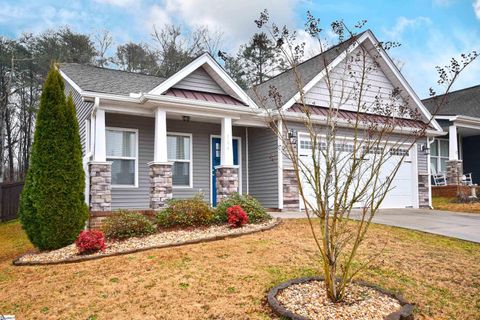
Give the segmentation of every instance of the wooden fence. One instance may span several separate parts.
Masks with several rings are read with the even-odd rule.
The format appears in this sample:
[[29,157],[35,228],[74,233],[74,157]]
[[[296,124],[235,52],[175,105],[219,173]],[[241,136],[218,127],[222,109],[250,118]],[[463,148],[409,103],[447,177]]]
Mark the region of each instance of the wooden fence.
[[14,219],[18,217],[18,213],[20,197],[24,182],[15,182],[13,183],[6,183],[0,184],[0,221],[6,221]]

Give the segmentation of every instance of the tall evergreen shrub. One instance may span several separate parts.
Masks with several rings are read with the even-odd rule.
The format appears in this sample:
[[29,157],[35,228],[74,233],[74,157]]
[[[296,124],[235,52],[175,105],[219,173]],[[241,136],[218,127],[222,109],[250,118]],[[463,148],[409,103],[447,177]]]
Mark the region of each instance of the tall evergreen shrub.
[[70,95],[67,101],[64,91],[64,83],[58,71],[52,66],[43,87],[30,159],[30,164],[21,198],[20,211],[20,218],[24,228],[31,242],[41,250],[47,250],[56,249],[72,243],[82,229],[88,216],[88,209],[84,201],[84,195],[85,179],[82,164],[82,158],[80,138],[73,100]]

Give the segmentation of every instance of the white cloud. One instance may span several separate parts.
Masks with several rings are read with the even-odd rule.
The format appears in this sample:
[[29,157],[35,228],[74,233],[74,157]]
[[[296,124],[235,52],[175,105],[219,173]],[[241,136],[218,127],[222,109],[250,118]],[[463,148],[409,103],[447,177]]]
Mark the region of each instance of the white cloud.
[[128,7],[136,5],[140,1],[136,0],[95,0],[96,2],[110,5],[122,7]]
[[427,17],[420,16],[412,19],[403,16],[398,18],[395,25],[390,29],[384,29],[383,31],[386,35],[390,37],[388,40],[400,40],[404,32],[408,29],[414,29],[422,26],[426,26],[431,25],[432,21]]
[[301,0],[267,0],[263,1],[253,0],[234,1],[228,0],[220,0],[216,1],[208,0],[167,0],[163,6],[155,5],[148,7],[149,17],[145,22],[150,29],[152,24],[160,25],[160,21],[176,22],[185,24],[190,27],[197,26],[207,26],[213,30],[220,30],[226,35],[228,35],[228,40],[232,41],[231,46],[235,46],[246,41],[257,29],[254,21],[265,8],[269,8],[269,13],[273,21],[280,25],[291,25],[295,20],[295,7]]
[[477,18],[478,19],[480,19],[480,0],[476,0],[473,4],[474,11]]
[[[480,38],[478,33],[452,28],[448,34],[444,34],[433,25],[425,29],[426,37],[417,41],[403,42],[401,47],[393,50],[389,53],[394,59],[399,61],[404,64],[402,72],[406,78],[421,98],[428,98],[428,90],[431,86],[439,93],[444,92],[445,88],[437,85],[438,75],[434,66],[442,66],[449,65],[451,57],[460,58],[460,53],[468,53],[480,47]],[[454,90],[475,85],[480,84],[480,61],[474,61],[460,76],[453,88]]]

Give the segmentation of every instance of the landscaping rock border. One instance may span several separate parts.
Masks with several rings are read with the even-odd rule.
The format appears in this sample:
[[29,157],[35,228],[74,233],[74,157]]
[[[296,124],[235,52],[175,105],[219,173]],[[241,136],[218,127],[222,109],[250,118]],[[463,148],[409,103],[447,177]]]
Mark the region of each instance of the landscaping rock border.
[[273,224],[254,230],[232,234],[213,236],[195,239],[172,243],[151,246],[140,248],[105,254],[85,256],[76,256],[73,258],[55,261],[21,261],[21,258],[31,253],[23,254],[14,259],[12,263],[16,266],[25,266],[48,265],[66,264],[99,259],[109,257],[128,254],[155,249],[174,247],[191,244],[195,244],[231,238],[252,234],[259,232],[271,230],[282,223],[281,218],[276,218]]
[[[269,292],[267,298],[268,303],[276,314],[283,317],[294,320],[309,320],[309,319],[294,313],[285,308],[276,298],[277,294],[282,290],[294,284],[299,284],[312,281],[323,281],[325,277],[305,277],[293,279],[273,287]],[[396,299],[402,305],[401,309],[386,316],[384,320],[413,320],[414,318],[413,313],[414,305],[409,303],[401,296],[377,286],[363,281],[352,281],[359,285],[368,287]]]

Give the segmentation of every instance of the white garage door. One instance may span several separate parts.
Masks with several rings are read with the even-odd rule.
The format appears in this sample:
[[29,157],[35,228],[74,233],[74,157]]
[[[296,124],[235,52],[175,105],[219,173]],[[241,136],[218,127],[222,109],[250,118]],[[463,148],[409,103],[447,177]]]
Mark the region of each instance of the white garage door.
[[[418,207],[418,200],[416,200],[416,192],[415,188],[417,184],[416,172],[417,168],[416,154],[413,147],[410,151],[406,149],[396,147],[390,149],[391,156],[381,168],[380,179],[384,181],[391,178],[391,174],[396,165],[401,158],[403,154],[408,153],[403,160],[401,165],[390,187],[391,190],[388,192],[381,206],[383,208],[399,208]],[[311,156],[312,146],[308,136],[299,134],[298,147],[299,157],[304,164],[312,168],[313,161]],[[310,202],[314,203],[315,196],[307,177],[302,176],[302,186],[305,194]],[[349,159],[348,153],[353,149],[353,145],[346,142],[337,145],[342,155],[348,155],[342,159]],[[306,206],[302,203],[302,209]]]

